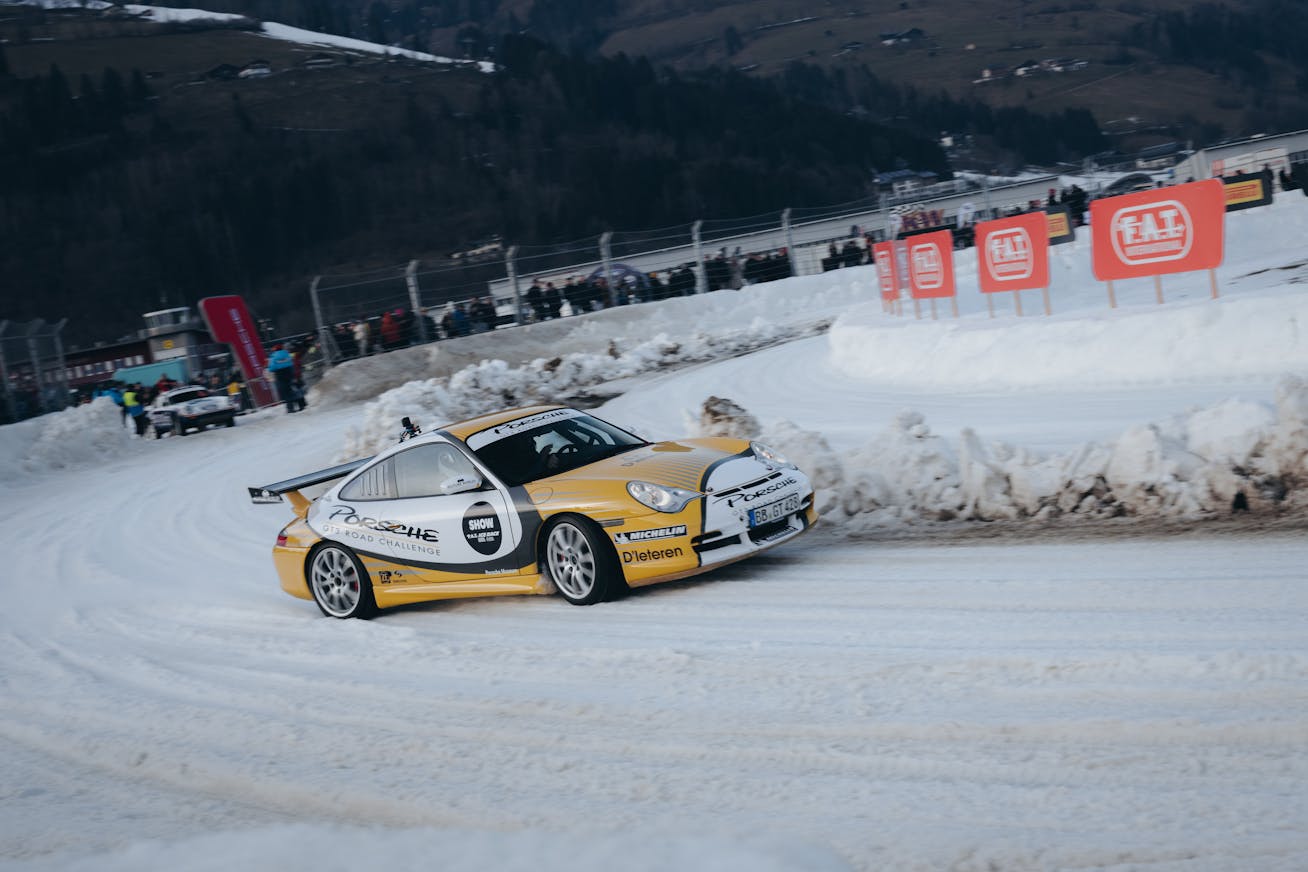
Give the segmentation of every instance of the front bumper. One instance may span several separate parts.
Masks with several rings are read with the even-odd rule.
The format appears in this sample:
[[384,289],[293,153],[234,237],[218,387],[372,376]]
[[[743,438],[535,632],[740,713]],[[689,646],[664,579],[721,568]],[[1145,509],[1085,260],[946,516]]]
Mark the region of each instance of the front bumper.
[[179,427],[197,428],[219,423],[225,424],[235,418],[236,413],[234,409],[204,413],[193,416],[177,415],[176,420]]
[[813,491],[799,493],[796,509],[782,516],[754,526],[749,511],[726,511],[704,503],[713,497],[702,498],[677,515],[649,515],[627,519],[623,525],[607,528],[627,584],[634,587],[691,576],[707,569],[750,557],[795,538],[817,522]]

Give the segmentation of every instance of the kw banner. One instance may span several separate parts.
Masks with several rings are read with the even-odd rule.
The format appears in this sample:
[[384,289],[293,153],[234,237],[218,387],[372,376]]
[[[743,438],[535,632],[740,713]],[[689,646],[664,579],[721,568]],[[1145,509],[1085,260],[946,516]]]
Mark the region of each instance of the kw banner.
[[888,241],[874,244],[872,248],[881,296],[883,303],[894,303],[899,296],[894,249],[894,242]]
[[982,222],[976,225],[976,246],[978,253],[978,275],[981,292],[988,293],[1046,288],[1049,284],[1049,247],[1047,214],[1042,212],[1034,212],[1008,218]]
[[1051,246],[1071,242],[1075,240],[1075,226],[1072,219],[1069,207],[1065,205],[1048,206],[1045,211],[1048,227],[1048,242]]
[[1272,174],[1267,173],[1243,174],[1222,178],[1224,189],[1226,211],[1236,211],[1273,203]]
[[1092,252],[1093,272],[1098,280],[1105,281],[1214,269],[1221,264],[1224,256],[1224,228],[1225,194],[1221,180],[1211,179],[1203,181],[1097,200],[1091,202]]
[[215,341],[229,344],[245,378],[246,385],[257,407],[272,405],[278,402],[264,374],[267,359],[255,325],[241,296],[206,297],[199,302],[200,310]]
[[952,258],[953,245],[951,230],[941,230],[907,238],[910,287],[911,294],[914,300],[955,297],[955,288]]

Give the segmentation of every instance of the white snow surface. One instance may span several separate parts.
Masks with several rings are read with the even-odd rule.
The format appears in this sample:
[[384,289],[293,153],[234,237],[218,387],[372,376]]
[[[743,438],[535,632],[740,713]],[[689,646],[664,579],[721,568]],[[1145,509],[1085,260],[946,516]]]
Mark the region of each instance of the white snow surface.
[[[1302,535],[1308,462],[1308,375],[1302,338],[1308,200],[1296,194],[1228,218],[1228,250],[1214,301],[1205,275],[1166,277],[1161,307],[1151,282],[1118,283],[1116,310],[1090,276],[1088,238],[1057,250],[1051,317],[1029,293],[1022,318],[1001,298],[993,320],[975,286],[975,253],[958,254],[961,318],[883,314],[870,267],[634,307],[369,358],[337,368],[296,416],[273,409],[242,417],[237,428],[156,441],[131,438],[108,400],[0,429],[0,507],[6,518],[0,729],[7,750],[0,785],[0,870],[430,868],[453,870],[1047,870],[1302,870],[1308,861],[1308,544]],[[244,490],[389,445],[404,414],[430,428],[480,410],[573,397],[607,398],[597,413],[655,438],[728,431],[772,442],[816,478],[823,523],[806,537],[744,563],[584,609],[550,596],[464,600],[393,610],[370,622],[335,622],[279,590],[268,552],[288,512],[249,504]],[[1251,510],[1227,524],[1237,492]]]
[[[323,33],[273,22],[259,21],[259,32],[268,38],[311,46],[333,48],[366,54],[375,54],[443,64],[468,64],[483,72],[494,72],[495,64],[483,61],[459,61],[451,58],[399,47],[379,44],[355,38]],[[134,4],[121,4],[127,12],[161,23],[172,23],[207,20],[222,22],[241,21],[250,17],[241,14],[216,12],[198,8],[180,8]],[[114,5],[106,0],[0,0],[0,5],[35,5],[47,8],[70,8],[107,9]]]

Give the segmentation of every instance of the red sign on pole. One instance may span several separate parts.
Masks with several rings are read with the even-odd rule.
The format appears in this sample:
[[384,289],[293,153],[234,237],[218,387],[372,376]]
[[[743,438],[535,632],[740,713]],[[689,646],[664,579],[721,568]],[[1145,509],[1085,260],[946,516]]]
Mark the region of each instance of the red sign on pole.
[[874,243],[873,247],[873,256],[876,267],[880,291],[883,302],[890,303],[898,299],[898,279],[896,273],[896,262],[893,241]]
[[951,230],[942,230],[907,238],[910,288],[913,299],[949,298],[955,296],[955,287],[952,257],[953,247]]
[[1095,278],[1104,281],[1213,269],[1221,264],[1224,256],[1225,193],[1223,184],[1218,178],[1093,201],[1090,206],[1093,238],[1092,261]]
[[977,223],[976,228],[976,245],[978,253],[978,275],[981,292],[988,293],[1046,288],[1049,284],[1049,232],[1047,215],[1041,211],[1013,217]]
[[246,384],[256,405],[260,407],[274,404],[278,401],[264,376],[267,357],[258,336],[257,329],[242,297],[235,295],[203,298],[198,305],[215,341],[229,344],[245,378]]

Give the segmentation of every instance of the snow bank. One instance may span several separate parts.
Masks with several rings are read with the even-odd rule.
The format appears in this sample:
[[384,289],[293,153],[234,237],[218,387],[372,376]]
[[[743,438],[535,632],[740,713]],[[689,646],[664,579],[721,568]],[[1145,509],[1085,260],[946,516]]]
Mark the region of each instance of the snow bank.
[[502,360],[515,367],[529,364],[535,360],[580,353],[605,354],[613,345],[623,350],[662,334],[676,338],[685,360],[703,360],[705,353],[736,354],[750,349],[750,344],[780,340],[827,323],[851,306],[875,299],[874,274],[870,266],[752,286],[740,291],[724,291],[627,306],[439,342],[349,361],[330,369],[310,392],[309,401],[318,408],[373,400],[382,393],[416,379],[448,378],[465,368],[487,360]]
[[134,438],[134,427],[123,422],[120,407],[107,397],[101,397],[88,404],[69,408],[59,412],[0,428],[0,477],[10,480],[23,473],[33,473],[91,463],[105,463],[136,449],[142,441]]
[[928,321],[890,317],[881,312],[880,304],[859,306],[836,320],[830,331],[831,362],[843,374],[871,381],[926,388],[997,389],[1042,386],[1155,383],[1175,380],[1244,378],[1308,370],[1308,340],[1298,325],[1308,322],[1308,295],[1298,295],[1171,304],[1161,307],[1078,312],[1068,316]]
[[826,518],[854,531],[930,520],[1000,520],[1131,517],[1197,519],[1246,510],[1259,513],[1308,513],[1308,382],[1288,376],[1278,384],[1275,408],[1236,399],[1128,430],[1108,446],[1089,442],[1066,454],[1043,455],[1003,443],[986,443],[975,431],[965,428],[955,442],[933,432],[920,412],[905,411],[862,448],[841,457],[822,436],[784,420],[760,426],[753,415],[728,400],[712,397],[698,423],[698,434],[761,438],[811,475],[820,492],[819,508]]
[[349,431],[340,461],[376,453],[394,442],[401,418],[408,416],[427,430],[479,414],[538,403],[564,402],[586,389],[663,367],[730,356],[803,333],[803,329],[757,319],[747,327],[716,334],[696,332],[677,342],[664,333],[621,350],[620,342],[609,339],[607,350],[601,353],[579,352],[548,358],[538,358],[518,367],[503,360],[487,360],[464,368],[450,377],[409,382],[386,392],[365,407],[362,425]]

